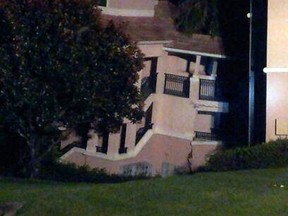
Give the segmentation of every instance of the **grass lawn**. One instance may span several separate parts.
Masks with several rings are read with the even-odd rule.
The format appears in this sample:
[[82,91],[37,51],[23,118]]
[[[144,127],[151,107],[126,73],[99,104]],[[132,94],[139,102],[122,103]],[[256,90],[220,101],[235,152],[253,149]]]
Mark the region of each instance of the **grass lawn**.
[[[20,180],[18,181],[0,180],[0,203],[8,201],[25,201],[25,205],[18,215],[37,216],[44,216],[48,215],[55,216],[61,215],[74,216],[111,216],[115,215],[120,216],[128,216],[133,215],[138,216],[171,215],[179,216],[192,215],[203,216],[207,215],[212,216],[225,216],[229,215],[258,216],[264,215],[271,216],[288,215],[288,169],[283,168],[279,169],[273,169],[215,173],[201,173],[189,176],[178,176],[161,179],[142,180],[113,184],[55,183],[39,181]],[[285,187],[280,187],[281,183]]]

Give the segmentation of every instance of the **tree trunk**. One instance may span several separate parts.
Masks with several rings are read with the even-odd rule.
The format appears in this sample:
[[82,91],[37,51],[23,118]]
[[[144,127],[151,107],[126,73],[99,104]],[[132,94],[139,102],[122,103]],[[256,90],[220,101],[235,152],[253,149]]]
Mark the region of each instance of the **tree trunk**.
[[36,136],[31,135],[29,141],[27,141],[30,148],[30,155],[29,170],[29,174],[30,178],[35,178],[39,177],[40,171],[39,151],[39,147],[41,144],[41,139],[40,139]]

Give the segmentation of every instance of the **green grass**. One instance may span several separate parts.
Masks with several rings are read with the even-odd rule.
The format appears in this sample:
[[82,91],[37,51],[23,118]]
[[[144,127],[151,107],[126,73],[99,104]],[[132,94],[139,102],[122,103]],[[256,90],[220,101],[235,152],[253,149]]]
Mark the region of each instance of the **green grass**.
[[[37,216],[44,216],[48,215],[55,216],[61,215],[74,216],[111,216],[115,215],[120,216],[128,216],[132,215],[139,216],[170,215],[183,216],[187,215],[214,216],[241,215],[245,216],[278,215],[288,215],[288,169],[283,168],[281,169],[273,169],[244,171],[215,173],[201,173],[189,176],[178,176],[161,179],[142,180],[113,184],[55,183],[39,181],[19,180],[15,181],[7,180],[0,180],[0,203],[8,201],[25,201],[25,205],[18,215]],[[282,184],[284,187],[278,187]]]

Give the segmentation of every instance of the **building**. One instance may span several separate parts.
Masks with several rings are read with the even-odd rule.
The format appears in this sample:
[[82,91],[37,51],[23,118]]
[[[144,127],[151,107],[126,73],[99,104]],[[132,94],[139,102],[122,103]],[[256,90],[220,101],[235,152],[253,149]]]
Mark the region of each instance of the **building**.
[[105,134],[100,136],[91,132],[87,146],[77,146],[78,137],[72,135],[61,144],[65,154],[61,157],[61,161],[73,162],[79,165],[87,165],[98,168],[105,168],[108,172],[129,175],[160,175],[164,176],[190,169],[194,169],[205,164],[207,157],[223,144],[223,139],[225,135],[225,126],[229,105],[225,96],[225,83],[222,76],[216,74],[223,74],[227,60],[224,51],[222,42],[220,38],[201,35],[186,36],[175,30],[171,13],[174,7],[166,1],[148,0],[108,0],[103,2],[101,7],[105,20],[114,20],[116,24],[125,23],[126,31],[134,41],[137,41],[139,47],[145,55],[145,68],[139,72],[140,79],[137,85],[143,93],[145,106],[144,107],[145,115],[140,123],[133,124],[126,120],[118,133]]
[[268,19],[267,42],[267,64],[264,70],[267,76],[267,90],[266,113],[266,141],[273,140],[279,138],[288,138],[288,117],[287,113],[288,107],[287,93],[288,87],[288,52],[285,48],[288,43],[287,39],[288,37],[288,28],[287,21],[288,17],[286,10],[288,7],[288,2],[284,0],[268,0]]

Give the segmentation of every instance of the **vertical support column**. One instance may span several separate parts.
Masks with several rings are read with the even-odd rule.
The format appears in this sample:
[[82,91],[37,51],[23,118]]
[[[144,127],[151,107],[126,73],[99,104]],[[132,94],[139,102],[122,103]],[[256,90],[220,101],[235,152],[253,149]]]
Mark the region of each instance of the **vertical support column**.
[[197,55],[196,58],[196,64],[194,74],[194,76],[198,76],[200,73],[201,58],[201,56]]
[[107,155],[114,155],[118,154],[119,149],[120,145],[120,133],[110,133],[109,135],[108,150]]
[[126,151],[128,152],[133,151],[135,147],[136,132],[137,128],[136,124],[129,123],[127,124],[126,135],[126,146],[128,150]]
[[96,147],[99,143],[99,138],[97,132],[96,134],[94,130],[90,130],[88,134],[88,135],[90,138],[87,142],[87,144],[86,151],[89,152],[95,153],[96,151]]
[[161,95],[164,91],[165,73],[166,73],[169,66],[169,64],[167,64],[168,54],[167,52],[163,52],[161,56],[158,57],[158,64],[157,73],[158,71],[157,80],[156,93],[161,93]]
[[190,78],[190,99],[194,101],[198,100],[199,98],[199,89],[200,83],[199,78],[198,76],[194,76]]
[[212,74],[210,75],[213,77],[217,77],[217,71],[218,65],[218,61],[215,59],[213,62]]

